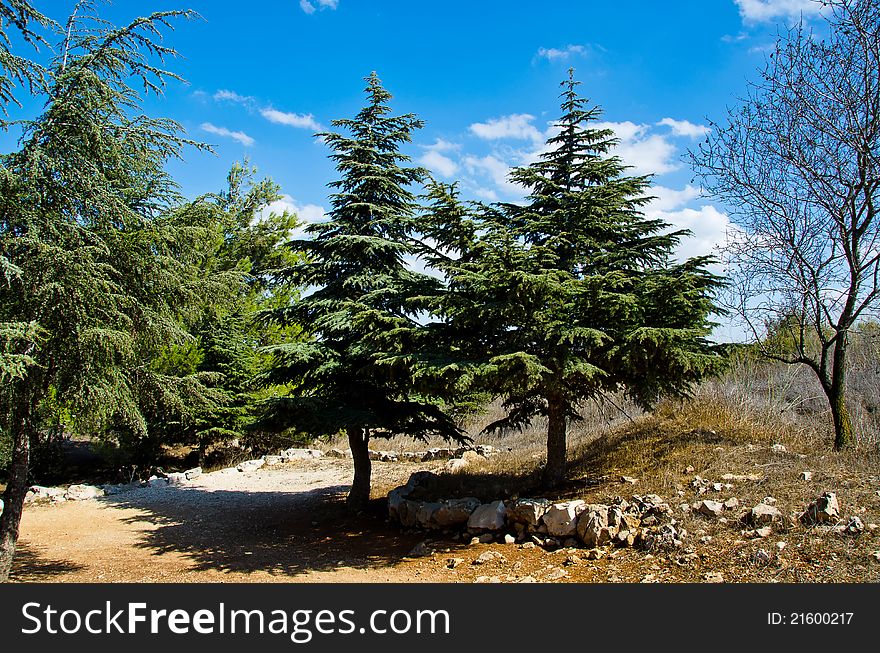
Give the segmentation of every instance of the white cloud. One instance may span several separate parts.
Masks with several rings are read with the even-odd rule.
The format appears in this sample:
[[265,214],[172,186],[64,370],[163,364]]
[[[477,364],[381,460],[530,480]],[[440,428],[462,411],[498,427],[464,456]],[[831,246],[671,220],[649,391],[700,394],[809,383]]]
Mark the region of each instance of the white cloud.
[[437,139],[434,144],[426,146],[421,146],[427,151],[418,160],[419,163],[433,172],[437,172],[443,177],[449,178],[455,175],[459,169],[459,165],[452,159],[444,154],[460,150],[461,145],[440,139]]
[[227,101],[242,104],[251,104],[255,102],[255,98],[248,96],[243,96],[233,91],[226,89],[220,89],[213,96],[214,101]]
[[699,138],[708,134],[710,130],[707,126],[694,124],[686,120],[677,120],[666,117],[657,124],[660,126],[669,126],[673,135],[692,138]]
[[612,130],[620,142],[613,152],[622,159],[625,164],[632,167],[631,172],[638,175],[654,174],[661,175],[678,169],[680,165],[672,160],[678,149],[662,135],[648,133],[650,129],[649,125],[638,124],[628,121],[623,122],[603,122],[597,123],[593,126],[600,129],[606,128]]
[[551,61],[566,60],[575,55],[583,55],[587,52],[587,48],[582,45],[573,45],[571,44],[561,49],[553,48],[548,48],[540,47],[536,56],[546,58]]
[[463,159],[466,168],[470,174],[480,174],[489,178],[498,189],[509,195],[517,197],[522,197],[525,193],[524,189],[520,186],[511,182],[507,178],[511,168],[508,164],[493,155],[488,155],[483,157],[467,156]]
[[536,143],[544,140],[543,134],[531,124],[535,117],[529,114],[513,114],[470,125],[470,131],[479,138],[486,140],[514,139],[523,140],[531,140]]
[[327,220],[325,209],[321,206],[314,204],[301,204],[295,200],[291,195],[283,194],[281,198],[269,204],[263,209],[258,219],[267,216],[272,213],[279,214],[286,212],[294,214],[300,219],[301,225],[289,235],[293,238],[302,238],[307,236],[304,229],[309,225]]
[[300,0],[300,7],[306,14],[310,15],[315,13],[317,9],[330,9],[335,10],[338,6],[338,0],[316,0],[312,1],[308,0]]
[[458,164],[454,161],[440,152],[435,150],[429,150],[423,156],[418,159],[419,164],[431,171],[439,173],[443,177],[448,178],[454,176],[459,168]]
[[677,229],[687,229],[692,232],[692,236],[682,239],[676,253],[681,260],[696,256],[711,255],[718,255],[720,246],[726,242],[727,235],[731,227],[729,217],[710,204],[696,209],[687,208],[677,211],[662,213],[663,219]]
[[744,21],[749,22],[756,22],[769,21],[780,18],[799,18],[802,14],[805,16],[820,13],[822,5],[814,0],[734,0]]
[[615,137],[625,142],[634,141],[643,136],[648,131],[649,126],[645,124],[637,124],[630,121],[624,121],[620,122],[598,122],[593,124],[593,128],[598,129],[611,129],[614,133]]
[[201,123],[201,129],[209,133],[219,136],[232,139],[238,142],[245,147],[250,147],[254,145],[255,141],[252,137],[241,131],[232,131],[224,127],[216,126],[209,122]]
[[314,118],[313,114],[301,114],[284,112],[269,108],[263,108],[260,112],[263,117],[273,123],[285,125],[297,128],[311,129],[313,131],[321,131],[322,127]]
[[490,202],[497,202],[499,199],[498,194],[493,190],[488,188],[482,187],[477,187],[472,190],[476,196],[481,199]]
[[684,189],[678,190],[658,185],[650,187],[649,194],[655,197],[646,207],[646,213],[650,213],[657,214],[674,210],[684,206],[689,202],[700,196],[700,190],[696,187],[688,184]]

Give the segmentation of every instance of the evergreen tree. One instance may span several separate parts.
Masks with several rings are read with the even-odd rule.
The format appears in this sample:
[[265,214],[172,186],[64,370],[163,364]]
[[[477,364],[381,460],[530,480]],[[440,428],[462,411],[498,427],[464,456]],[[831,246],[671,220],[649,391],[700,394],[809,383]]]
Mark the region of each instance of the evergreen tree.
[[[301,331],[297,326],[282,328],[255,318],[262,312],[288,306],[298,298],[299,288],[278,281],[277,272],[296,264],[300,257],[286,245],[291,233],[301,226],[297,216],[288,212],[277,213],[267,210],[271,203],[280,198],[280,188],[269,179],[255,182],[256,169],[246,163],[233,165],[227,179],[227,190],[210,198],[217,211],[217,242],[203,264],[207,277],[228,272],[239,272],[238,282],[227,301],[210,304],[192,329],[198,339],[198,371],[221,374],[219,385],[228,398],[225,404],[200,415],[194,427],[203,457],[206,447],[220,440],[240,439],[263,455],[271,443],[261,432],[245,428],[254,420],[261,395],[253,382],[255,377],[268,369],[272,358],[263,352],[265,347],[299,339]],[[284,388],[273,388],[269,392],[284,393]]]
[[47,74],[48,84],[44,114],[26,124],[19,151],[0,157],[0,253],[18,272],[0,295],[0,321],[36,324],[39,347],[31,350],[34,363],[23,377],[4,384],[0,390],[0,428],[12,437],[13,449],[0,525],[0,581],[9,576],[27,484],[30,442],[38,437],[40,405],[49,398],[70,408],[80,432],[96,433],[111,419],[139,432],[146,429],[137,389],[148,385],[164,396],[185,394],[211,396],[198,379],[169,379],[143,365],[143,352],[160,344],[186,341],[183,327],[188,307],[199,306],[208,292],[192,260],[206,231],[198,228],[181,229],[170,217],[180,200],[176,187],[163,168],[167,158],[178,155],[187,142],[176,122],[140,115],[140,98],[129,82],[140,80],[146,89],[158,92],[171,75],[155,63],[176,53],[161,42],[160,30],[176,17],[188,17],[190,12],[158,12],[117,29],[96,17],[93,1],[79,1]]
[[420,395],[414,368],[401,353],[409,351],[409,339],[418,324],[410,298],[433,291],[436,280],[408,268],[403,258],[415,252],[408,235],[414,226],[415,198],[409,188],[422,179],[423,170],[404,165],[409,159],[398,150],[423,123],[411,114],[393,116],[387,102],[391,98],[374,72],[367,79],[367,104],[354,119],[335,120],[332,125],[350,133],[322,133],[342,178],[329,185],[335,189],[327,221],[309,226],[310,240],[297,241],[291,245],[309,259],[285,271],[287,279],[299,286],[315,288],[313,292],[291,306],[274,311],[271,317],[282,325],[296,324],[313,337],[310,341],[283,344],[271,349],[277,362],[265,381],[295,384],[291,395],[270,400],[261,425],[279,428],[294,427],[315,437],[345,431],[354,460],[354,478],[347,504],[353,509],[363,508],[369,500],[371,467],[368,451],[370,438],[405,434],[421,439],[432,433],[461,441],[462,433],[433,398]]
[[438,246],[422,250],[425,257],[446,275],[449,287],[432,301],[432,310],[442,318],[440,327],[452,357],[438,372],[461,384],[483,388],[503,397],[508,416],[490,425],[487,430],[526,426],[538,414],[548,419],[545,485],[556,486],[565,479],[567,425],[578,418],[578,404],[623,389],[642,406],[650,406],[663,394],[683,396],[694,382],[718,369],[721,361],[705,338],[711,330],[712,292],[719,281],[704,268],[709,260],[699,257],[678,265],[670,263],[671,252],[685,232],[669,232],[664,221],[648,219],[640,212],[647,201],[648,178],[626,176],[623,162],[608,153],[615,143],[612,131],[591,126],[601,113],[578,95],[571,71],[564,87],[558,133],[547,140],[547,150],[536,163],[512,170],[510,178],[530,191],[525,204],[461,205],[455,189],[435,184],[425,232]]
[[[16,85],[26,83],[33,93],[45,83],[42,68],[37,64],[10,51],[11,42],[8,30],[12,26],[23,40],[35,48],[45,40],[34,29],[34,24],[45,27],[51,22],[24,0],[0,0],[0,115],[0,129],[8,129],[6,117],[9,103],[21,106],[14,93]],[[36,346],[36,327],[35,323],[0,322],[0,383],[22,377],[27,366],[34,364],[32,353]],[[22,271],[0,254],[0,285],[8,286]],[[5,435],[0,431],[0,438]]]

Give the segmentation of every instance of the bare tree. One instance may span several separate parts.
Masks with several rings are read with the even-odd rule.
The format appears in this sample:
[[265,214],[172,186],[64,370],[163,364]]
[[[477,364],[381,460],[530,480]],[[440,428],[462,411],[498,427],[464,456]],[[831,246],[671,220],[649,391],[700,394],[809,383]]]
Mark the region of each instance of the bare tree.
[[[728,206],[733,224],[723,255],[730,281],[727,306],[743,319],[765,356],[787,363],[807,365],[814,371],[828,399],[833,420],[836,451],[856,442],[846,403],[847,344],[854,325],[878,310],[880,249],[878,134],[880,130],[880,6],[876,0],[827,0],[814,31],[803,20],[780,36],[757,82],[751,83],[746,97],[728,113],[726,125],[713,124],[709,138],[689,156],[704,189]],[[766,338],[769,324],[776,337]]]

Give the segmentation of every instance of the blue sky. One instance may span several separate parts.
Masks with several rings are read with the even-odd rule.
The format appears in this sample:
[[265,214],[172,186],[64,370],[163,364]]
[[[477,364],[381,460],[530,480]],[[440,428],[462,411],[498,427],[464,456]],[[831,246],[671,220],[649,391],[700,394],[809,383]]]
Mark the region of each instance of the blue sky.
[[[514,0],[419,2],[396,0],[262,0],[250,3],[214,0],[118,0],[101,13],[117,24],[156,9],[193,8],[204,20],[179,23],[166,40],[184,56],[170,64],[189,84],[172,84],[163,98],[147,100],[148,112],[180,120],[191,137],[214,144],[217,156],[191,151],[172,170],[189,196],[221,189],[230,164],[245,157],[281,185],[285,198],[276,208],[292,208],[308,221],[319,219],[327,202],[327,183],[337,178],[324,146],[312,136],[336,118],[351,117],[363,105],[363,77],[375,70],[393,96],[394,111],[417,113],[426,123],[407,152],[443,181],[459,180],[467,198],[515,201],[522,193],[504,180],[508,167],[533,161],[558,114],[559,84],[573,66],[583,94],[604,109],[603,118],[622,140],[618,152],[638,173],[653,173],[657,199],[647,211],[696,234],[681,247],[681,256],[709,253],[728,227],[724,209],[699,195],[682,155],[704,135],[708,119],[721,120],[763,61],[778,32],[801,15],[814,16],[819,5],[812,0],[654,0],[521,2]],[[33,0],[36,7],[63,22],[73,1]]]

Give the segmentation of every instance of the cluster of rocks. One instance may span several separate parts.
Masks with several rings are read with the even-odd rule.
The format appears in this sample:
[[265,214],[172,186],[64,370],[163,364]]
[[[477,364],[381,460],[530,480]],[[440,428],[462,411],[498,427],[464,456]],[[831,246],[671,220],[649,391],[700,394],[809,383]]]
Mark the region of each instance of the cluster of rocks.
[[431,472],[416,472],[405,485],[397,488],[388,494],[389,518],[406,528],[420,528],[429,530],[464,531],[484,542],[502,540],[508,543],[531,542],[541,546],[584,546],[590,549],[607,546],[636,546],[647,549],[675,548],[682,546],[682,539],[688,535],[672,516],[672,509],[666,501],[657,495],[634,495],[630,501],[619,496],[607,504],[589,504],[582,500],[553,503],[544,498],[530,498],[484,503],[473,497],[434,501],[418,499],[419,490],[437,479]]
[[183,485],[187,481],[193,480],[202,475],[202,469],[198,467],[183,472],[154,475],[144,481],[122,484],[107,484],[100,486],[84,484],[76,484],[65,487],[50,487],[35,485],[30,487],[24,499],[25,503],[42,502],[50,502],[57,503],[67,501],[81,501],[125,493],[140,488],[158,488]]
[[[423,451],[410,452],[382,451],[368,450],[370,460],[384,462],[428,462],[438,460],[447,460],[451,461],[458,460],[469,461],[480,458],[486,458],[500,453],[498,449],[489,445],[467,445],[456,448],[433,448]],[[340,457],[350,457],[350,452],[334,449],[327,452],[327,456]]]

